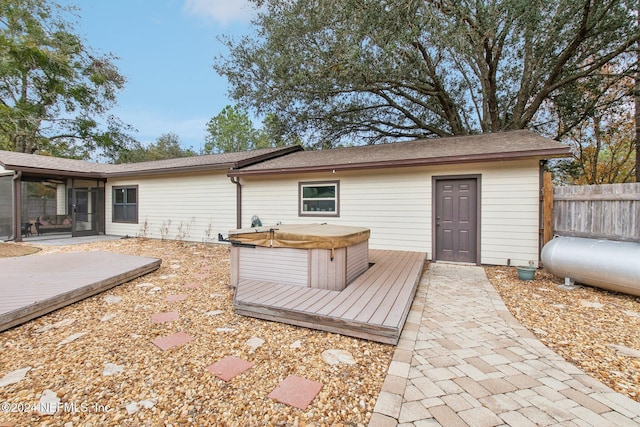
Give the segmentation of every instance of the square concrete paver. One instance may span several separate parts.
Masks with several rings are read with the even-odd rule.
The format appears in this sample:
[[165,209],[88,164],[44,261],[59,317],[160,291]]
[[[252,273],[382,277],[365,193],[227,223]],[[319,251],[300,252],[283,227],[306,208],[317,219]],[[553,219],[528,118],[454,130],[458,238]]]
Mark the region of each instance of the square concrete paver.
[[207,367],[206,370],[212,372],[216,376],[225,381],[229,381],[240,374],[251,368],[255,364],[233,356],[228,356]]
[[183,332],[178,332],[171,335],[164,337],[156,338],[151,342],[163,351],[165,351],[175,347],[181,346],[193,340],[193,337]]
[[200,284],[202,283],[188,283],[183,285],[183,288],[187,289],[191,289],[196,288],[202,285]]
[[163,323],[168,322],[179,319],[179,313],[177,312],[163,312],[161,313],[157,313],[152,315],[151,318],[151,322],[154,323]]
[[170,302],[175,302],[182,301],[188,298],[188,295],[186,294],[176,294],[172,295],[168,295],[165,299],[165,301]]
[[304,411],[322,388],[322,383],[313,381],[297,376],[289,376],[276,387],[267,397],[271,398]]

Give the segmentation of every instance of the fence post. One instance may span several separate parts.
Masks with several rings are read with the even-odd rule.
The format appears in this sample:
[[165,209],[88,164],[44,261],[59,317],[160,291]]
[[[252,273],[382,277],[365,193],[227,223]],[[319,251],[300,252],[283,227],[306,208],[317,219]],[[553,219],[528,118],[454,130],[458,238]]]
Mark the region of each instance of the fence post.
[[553,207],[554,203],[553,197],[554,193],[552,181],[552,172],[544,172],[543,177],[543,245],[550,241],[553,237],[554,229],[553,231],[554,221]]

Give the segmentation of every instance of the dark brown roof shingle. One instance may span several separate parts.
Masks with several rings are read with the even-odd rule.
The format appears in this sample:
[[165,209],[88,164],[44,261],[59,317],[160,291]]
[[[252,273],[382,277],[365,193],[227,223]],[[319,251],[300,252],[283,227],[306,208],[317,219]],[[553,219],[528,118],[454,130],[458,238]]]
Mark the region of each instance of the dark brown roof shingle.
[[301,151],[256,164],[237,170],[230,171],[229,176],[272,174],[336,170],[380,168],[489,161],[524,158],[543,158],[566,157],[571,153],[566,145],[525,130],[430,139],[314,151]]

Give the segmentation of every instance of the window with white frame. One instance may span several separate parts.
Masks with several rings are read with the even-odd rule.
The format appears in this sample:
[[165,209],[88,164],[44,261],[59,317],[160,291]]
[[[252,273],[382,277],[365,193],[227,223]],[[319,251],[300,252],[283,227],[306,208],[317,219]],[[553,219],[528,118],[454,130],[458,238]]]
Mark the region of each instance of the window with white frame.
[[138,186],[130,186],[126,187],[113,187],[113,201],[112,220],[113,222],[136,223],[138,222]]
[[320,182],[299,182],[299,216],[339,216],[339,181],[324,181]]

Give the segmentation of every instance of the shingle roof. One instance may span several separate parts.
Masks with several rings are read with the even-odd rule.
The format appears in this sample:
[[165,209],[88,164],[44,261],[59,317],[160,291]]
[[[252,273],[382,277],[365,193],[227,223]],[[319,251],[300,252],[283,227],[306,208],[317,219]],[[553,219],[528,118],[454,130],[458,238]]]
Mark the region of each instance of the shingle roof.
[[300,146],[270,148],[243,152],[227,153],[145,162],[114,165],[5,151],[0,151],[0,165],[9,170],[17,170],[25,173],[99,178],[192,172],[206,170],[229,170],[228,176],[270,174],[338,170],[396,167],[503,160],[507,159],[567,157],[571,152],[566,145],[525,130],[466,136],[431,139],[315,151],[303,151]]
[[335,170],[346,170],[411,166],[435,164],[462,163],[528,158],[543,158],[566,157],[571,153],[566,145],[525,130],[514,131],[466,136],[461,136],[373,145],[314,151],[301,151],[256,164],[237,170],[230,171],[229,176],[273,174]]
[[162,173],[180,173],[201,170],[226,170],[243,166],[275,156],[297,151],[303,149],[299,146],[261,149],[243,152],[215,154],[156,161],[121,164],[114,165],[46,156],[26,154],[0,150],[0,165],[10,170],[16,170],[36,174],[52,174],[82,177],[105,178],[111,176],[132,176]]

